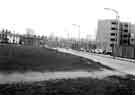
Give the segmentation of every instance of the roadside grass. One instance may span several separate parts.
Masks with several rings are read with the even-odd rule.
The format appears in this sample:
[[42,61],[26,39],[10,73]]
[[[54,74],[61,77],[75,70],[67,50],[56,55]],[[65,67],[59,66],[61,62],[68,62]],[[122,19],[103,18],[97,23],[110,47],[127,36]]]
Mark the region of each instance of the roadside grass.
[[46,48],[28,46],[24,46],[8,45],[0,45],[0,71],[3,72],[7,73],[14,72],[19,72],[34,71],[38,71],[42,72],[47,71],[56,71],[81,70],[93,71],[94,70],[100,70],[104,68],[106,69],[113,70],[110,68],[105,66],[100,64],[100,63],[92,61],[92,60],[87,59],[77,56],[65,53],[59,52],[56,50],[54,50]]
[[37,82],[29,83],[23,83],[5,84],[0,84],[0,95],[134,95],[135,93],[135,82],[134,77],[126,76],[127,77],[112,76],[110,77],[106,77],[105,79],[99,80],[101,79],[85,78],[72,79],[64,80],[66,79],[58,80],[53,80]]

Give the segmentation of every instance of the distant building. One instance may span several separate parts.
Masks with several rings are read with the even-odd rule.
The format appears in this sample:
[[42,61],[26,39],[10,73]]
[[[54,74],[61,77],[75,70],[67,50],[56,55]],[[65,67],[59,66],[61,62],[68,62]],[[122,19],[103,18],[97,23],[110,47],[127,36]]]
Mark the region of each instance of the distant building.
[[112,31],[111,28],[116,25],[112,25],[115,24],[116,20],[99,20],[98,23],[98,28],[96,38],[97,48],[99,48],[107,51],[111,51],[112,49],[112,45],[116,43],[117,34],[116,36],[117,29],[116,31],[115,27]]
[[130,40],[130,44],[133,46],[135,46],[135,25],[133,24],[132,23],[131,27]]
[[[128,22],[120,22],[119,25],[119,34],[118,31],[118,24],[116,20],[112,20],[108,19],[109,20],[99,20],[98,23],[98,27],[96,39],[97,44],[97,48],[99,48],[107,51],[111,51],[114,45],[129,45],[134,44],[135,38],[134,39],[135,29],[135,25],[132,24]],[[132,39],[131,37],[132,35]]]
[[40,44],[40,38],[35,36],[30,36],[25,35],[21,36],[21,37],[20,41],[21,39],[21,44],[25,45],[34,46],[39,46]]
[[119,36],[119,45],[125,46],[129,46],[130,44],[130,33],[134,31],[131,31],[131,28],[132,24],[128,22],[122,22],[120,23]]
[[17,44],[19,44],[20,40],[20,35],[19,34],[15,34],[11,33],[12,32],[6,29],[7,30],[2,29],[4,30],[0,31],[0,43],[7,43],[14,44],[12,43]]

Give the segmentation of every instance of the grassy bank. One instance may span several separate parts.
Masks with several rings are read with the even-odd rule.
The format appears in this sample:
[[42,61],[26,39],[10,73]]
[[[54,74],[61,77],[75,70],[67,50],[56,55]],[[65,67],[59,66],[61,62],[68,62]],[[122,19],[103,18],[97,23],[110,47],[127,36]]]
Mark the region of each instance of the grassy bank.
[[36,47],[26,46],[6,45],[0,45],[0,71],[7,72],[18,71],[16,72],[34,71],[55,71],[78,70],[89,70],[87,71],[95,70],[99,70],[103,68],[104,68],[111,69],[107,67],[102,65],[99,63],[94,62],[91,60],[90,60],[76,56],[59,52],[56,50],[49,49],[45,48]]
[[135,80],[132,79],[132,77],[128,76],[124,78],[119,77],[115,76],[110,76],[112,77],[108,77],[102,80],[97,79],[85,78],[75,79],[63,80],[45,81],[41,82],[27,83],[7,84],[1,84],[0,87],[0,95],[35,95],[134,95],[135,93]]

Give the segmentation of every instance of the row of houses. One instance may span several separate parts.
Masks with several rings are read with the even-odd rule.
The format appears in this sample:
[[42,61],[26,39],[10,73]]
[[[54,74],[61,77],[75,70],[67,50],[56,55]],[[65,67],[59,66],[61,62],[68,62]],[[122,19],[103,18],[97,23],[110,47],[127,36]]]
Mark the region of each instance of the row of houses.
[[42,38],[39,36],[33,35],[29,35],[25,34],[27,35],[23,35],[12,33],[10,33],[12,32],[6,29],[5,31],[4,29],[0,31],[0,43],[11,44],[20,44],[24,45],[39,46],[40,45],[42,41],[41,42]]
[[96,39],[97,47],[98,48],[105,50],[110,52],[111,51],[114,56],[125,57],[131,58],[135,58],[135,24],[133,24],[129,22],[121,22],[120,20],[119,25],[117,20],[112,20],[109,19],[105,20],[99,20],[98,23],[98,27]]

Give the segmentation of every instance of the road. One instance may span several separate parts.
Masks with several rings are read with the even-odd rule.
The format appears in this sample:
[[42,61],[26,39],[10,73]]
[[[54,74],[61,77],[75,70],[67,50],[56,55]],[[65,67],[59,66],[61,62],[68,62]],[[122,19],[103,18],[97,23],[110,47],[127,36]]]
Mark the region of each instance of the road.
[[68,53],[79,56],[90,59],[94,61],[102,63],[102,64],[110,67],[117,70],[117,71],[127,73],[125,74],[130,74],[135,75],[135,62],[131,61],[132,62],[128,61],[122,60],[115,58],[117,59],[113,59],[112,57],[101,56],[93,53],[89,53],[77,51],[70,49],[57,48],[57,50],[63,52]]

